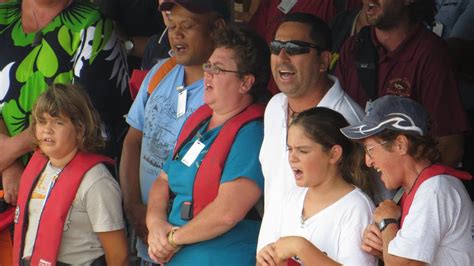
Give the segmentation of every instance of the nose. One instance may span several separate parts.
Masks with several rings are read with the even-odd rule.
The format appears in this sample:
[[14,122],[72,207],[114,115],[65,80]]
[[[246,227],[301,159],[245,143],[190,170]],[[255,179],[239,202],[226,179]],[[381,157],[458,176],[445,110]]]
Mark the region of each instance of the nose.
[[208,84],[210,80],[211,80],[213,76],[210,72],[206,71],[204,71],[204,84]]
[[298,160],[298,158],[293,151],[289,151],[288,158],[289,158],[289,162],[292,163],[296,163]]
[[278,55],[279,59],[284,61],[288,61],[289,60],[289,56],[286,51],[285,49],[281,49],[279,54]]
[[369,167],[373,167],[373,161],[371,157],[366,153],[365,154],[365,162],[367,166],[367,167],[371,168]]

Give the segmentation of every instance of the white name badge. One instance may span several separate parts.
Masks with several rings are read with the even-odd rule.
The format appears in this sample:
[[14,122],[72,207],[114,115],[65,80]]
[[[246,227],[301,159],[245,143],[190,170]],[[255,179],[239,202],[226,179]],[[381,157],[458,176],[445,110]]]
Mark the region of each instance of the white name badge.
[[194,143],[184,156],[181,161],[187,166],[190,167],[194,162],[198,156],[205,147],[205,145],[201,142],[198,140],[197,139]]
[[435,26],[433,28],[433,32],[440,37],[442,37],[444,26],[443,24],[439,22],[435,22]]
[[[184,115],[186,111],[187,92],[188,91],[181,86],[177,88],[178,90],[178,99],[177,114],[176,112],[177,118],[178,118]],[[182,89],[178,89],[181,87],[182,87]]]
[[278,6],[277,8],[282,12],[285,14],[287,14],[294,6],[297,2],[297,0],[283,0]]

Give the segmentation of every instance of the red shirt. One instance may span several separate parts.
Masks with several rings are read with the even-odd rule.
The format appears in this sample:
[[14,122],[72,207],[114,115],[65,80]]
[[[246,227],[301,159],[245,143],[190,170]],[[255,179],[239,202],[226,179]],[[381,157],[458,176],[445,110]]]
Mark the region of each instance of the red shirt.
[[[372,40],[377,48],[379,60],[378,65],[378,97],[386,95],[398,95],[408,97],[422,104],[429,113],[432,121],[432,134],[437,137],[463,133],[469,130],[467,119],[459,96],[458,85],[454,72],[453,63],[448,54],[448,47],[444,41],[420,24],[415,31],[392,52],[387,52],[376,38],[374,29],[372,29]],[[342,88],[361,106],[365,106],[368,98],[359,81],[355,63],[355,35],[343,45],[339,62],[336,71],[336,75],[340,80]]]

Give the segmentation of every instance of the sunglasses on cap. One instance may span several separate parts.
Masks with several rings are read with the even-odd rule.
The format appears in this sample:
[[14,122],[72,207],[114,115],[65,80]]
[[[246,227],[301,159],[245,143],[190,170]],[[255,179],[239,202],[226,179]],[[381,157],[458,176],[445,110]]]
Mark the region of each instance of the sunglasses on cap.
[[283,41],[281,41],[275,40],[270,42],[270,49],[271,53],[278,56],[283,48],[288,55],[292,55],[305,54],[310,52],[310,48],[313,48],[319,51],[320,50],[320,46],[319,45],[306,42],[297,40]]

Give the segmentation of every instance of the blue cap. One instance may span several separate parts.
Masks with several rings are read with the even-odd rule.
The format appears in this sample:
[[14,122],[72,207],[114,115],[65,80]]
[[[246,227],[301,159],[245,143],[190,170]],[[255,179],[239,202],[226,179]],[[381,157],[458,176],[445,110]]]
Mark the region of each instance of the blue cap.
[[428,129],[429,115],[424,109],[422,105],[415,101],[405,97],[390,95],[386,95],[372,102],[366,115],[361,122],[341,129],[341,131],[347,138],[357,140],[366,138],[377,134],[386,129],[389,129],[413,135],[426,136]]

